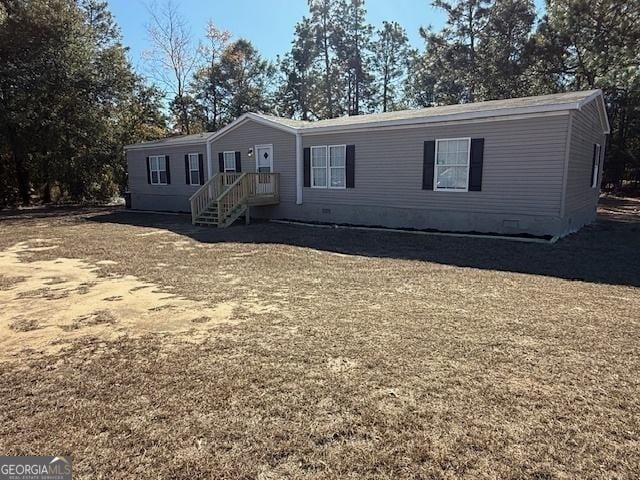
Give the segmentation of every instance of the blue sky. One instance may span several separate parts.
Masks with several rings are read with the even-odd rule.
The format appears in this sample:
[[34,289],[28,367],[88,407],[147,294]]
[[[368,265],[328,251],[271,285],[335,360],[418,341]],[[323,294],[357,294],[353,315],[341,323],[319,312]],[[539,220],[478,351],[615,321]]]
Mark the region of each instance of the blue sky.
[[[202,38],[207,20],[212,19],[216,25],[232,32],[235,38],[243,37],[250,40],[266,58],[275,59],[276,55],[285,53],[289,49],[296,22],[304,15],[308,13],[307,0],[175,0],[180,10],[191,26],[194,37]],[[368,21],[375,27],[379,26],[383,20],[398,21],[407,31],[411,43],[417,47],[423,47],[418,32],[420,26],[430,25],[437,29],[441,27],[446,18],[441,11],[432,7],[430,0],[367,0],[365,4],[368,14]],[[138,70],[142,70],[141,52],[146,48],[147,39],[145,26],[148,18],[148,6],[152,0],[108,0],[109,6],[122,31],[125,45],[130,46],[130,58],[133,64]],[[539,13],[543,11],[544,0],[536,0],[536,5]]]

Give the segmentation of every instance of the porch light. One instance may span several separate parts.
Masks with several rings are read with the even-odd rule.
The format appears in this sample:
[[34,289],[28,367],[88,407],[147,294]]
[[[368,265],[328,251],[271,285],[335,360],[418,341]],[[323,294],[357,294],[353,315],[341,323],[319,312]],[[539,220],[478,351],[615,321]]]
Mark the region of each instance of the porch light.
[[248,151],[247,155],[248,157],[252,157],[253,153],[253,148],[249,148]]

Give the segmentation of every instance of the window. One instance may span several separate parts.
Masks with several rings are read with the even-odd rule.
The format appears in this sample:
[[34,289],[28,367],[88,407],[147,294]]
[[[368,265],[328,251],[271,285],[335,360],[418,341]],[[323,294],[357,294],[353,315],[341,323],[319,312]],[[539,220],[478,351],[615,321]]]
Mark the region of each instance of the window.
[[591,184],[591,188],[596,188],[598,183],[598,178],[600,161],[601,151],[601,144],[594,144],[593,160],[592,171]]
[[165,156],[150,156],[149,159],[150,168],[151,184],[162,185],[166,185],[167,183],[166,161]]
[[311,186],[315,188],[327,188],[327,146],[313,146],[311,149]]
[[471,138],[459,138],[457,139],[448,139],[436,140],[436,155],[434,173],[434,190],[438,191],[459,191],[464,192],[468,191],[468,182]]
[[314,188],[333,188],[337,189],[346,188],[346,145],[333,145],[329,146],[311,146],[311,186]]
[[189,183],[192,185],[199,185],[200,183],[199,155],[198,153],[188,153],[189,165]]
[[235,152],[233,151],[228,151],[223,153],[224,163],[224,171],[227,172],[236,172],[236,161]]
[[329,184],[330,188],[345,188],[345,176],[346,154],[346,145],[341,145],[337,146],[329,146]]

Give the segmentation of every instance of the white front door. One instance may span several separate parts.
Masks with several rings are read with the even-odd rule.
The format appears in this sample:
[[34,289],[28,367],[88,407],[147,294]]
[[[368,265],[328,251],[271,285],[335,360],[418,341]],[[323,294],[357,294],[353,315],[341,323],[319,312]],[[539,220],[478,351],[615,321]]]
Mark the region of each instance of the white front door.
[[259,175],[262,174],[268,174],[273,172],[273,146],[269,144],[267,145],[256,145],[255,149],[256,155],[256,171],[258,172],[257,179],[257,184],[256,186],[258,194],[270,194],[274,193],[274,182],[271,175]]

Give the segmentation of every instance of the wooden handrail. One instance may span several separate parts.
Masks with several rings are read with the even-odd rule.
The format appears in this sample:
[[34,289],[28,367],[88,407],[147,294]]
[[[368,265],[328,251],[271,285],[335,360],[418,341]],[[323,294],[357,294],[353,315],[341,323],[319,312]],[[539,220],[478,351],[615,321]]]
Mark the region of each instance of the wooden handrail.
[[217,224],[222,225],[239,205],[246,204],[253,199],[271,199],[279,197],[279,174],[275,173],[243,172],[244,173],[226,172],[217,174],[202,186],[190,197],[192,221],[195,224],[199,216],[213,204],[217,204]]
[[229,214],[239,205],[246,202],[248,197],[247,181],[248,175],[247,173],[242,173],[239,177],[224,190],[216,199],[217,204],[219,224],[223,223]]
[[202,212],[207,209],[210,204],[216,199],[220,192],[222,179],[220,174],[216,174],[201,186],[189,199],[191,207],[192,219],[192,223],[195,223],[195,221]]

